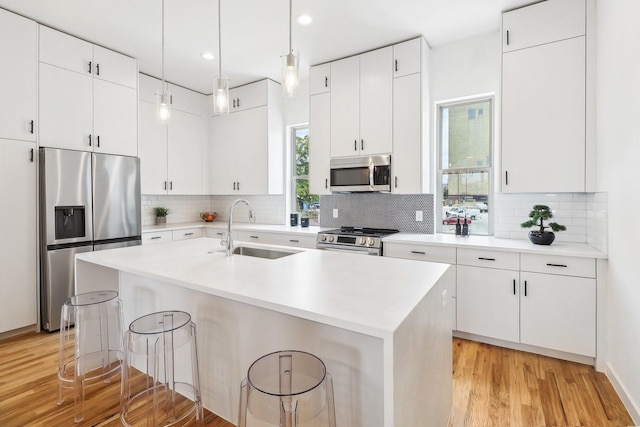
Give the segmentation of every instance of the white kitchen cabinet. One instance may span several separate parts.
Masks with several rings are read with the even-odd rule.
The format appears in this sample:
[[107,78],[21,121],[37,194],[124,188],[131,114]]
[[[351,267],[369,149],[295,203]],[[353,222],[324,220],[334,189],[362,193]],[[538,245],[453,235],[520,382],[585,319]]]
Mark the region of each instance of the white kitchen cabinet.
[[310,95],[313,95],[330,92],[331,90],[330,80],[331,72],[331,64],[329,63],[310,67],[309,72],[309,77]]
[[393,180],[392,185],[392,192],[398,194],[422,193],[423,153],[422,124],[423,120],[422,107],[422,74],[417,73],[393,79],[394,90],[393,95],[393,144],[392,167]]
[[520,316],[520,337],[522,343],[592,357],[596,357],[596,279],[590,278],[564,276],[527,272],[520,272],[521,291]]
[[585,0],[547,0],[528,6],[504,13],[502,17],[502,40],[503,52],[507,52],[553,42],[579,36],[584,35],[586,30],[586,19]]
[[230,112],[237,112],[258,107],[267,105],[268,97],[268,80],[265,79],[257,82],[248,84],[230,89],[229,93],[230,101]]
[[226,230],[221,229],[217,228],[206,228],[206,237],[222,240],[226,238]]
[[587,101],[594,81],[589,64],[594,61],[592,55],[587,55],[587,0],[549,0],[503,14],[502,97],[501,138],[502,192],[584,192],[587,188],[587,166],[592,164],[592,129],[587,130],[587,117],[592,115],[592,107]]
[[166,231],[162,231],[146,232],[142,233],[142,237],[141,237],[143,245],[155,244],[169,242],[173,240],[172,231],[168,230]]
[[316,236],[312,235],[302,235],[287,233],[268,232],[248,230],[236,230],[234,240],[236,243],[240,241],[275,245],[299,247],[316,249]]
[[393,46],[393,54],[394,58],[393,69],[393,77],[396,78],[406,76],[411,74],[420,73],[422,68],[422,63],[421,52],[422,54],[421,38],[416,38]]
[[[201,116],[205,116],[205,108],[206,96],[197,92],[172,84],[167,84],[169,93],[171,94],[172,109]],[[161,89],[161,80],[154,79],[157,83],[157,90]],[[155,93],[154,98],[152,102],[155,102]]]
[[167,178],[169,182],[168,194],[195,195],[202,194],[202,157],[203,147],[206,142],[207,136],[206,122],[204,117],[174,109],[168,129],[168,147],[167,151],[168,161]]
[[518,284],[519,276],[518,271],[458,265],[457,270],[457,330],[473,334],[514,342],[519,342],[519,291]]
[[202,237],[202,227],[194,227],[196,228],[181,229],[172,231],[172,241],[192,239]]
[[0,139],[0,194],[2,194],[4,208],[0,210],[0,223],[4,224],[3,238],[0,242],[0,269],[2,276],[0,283],[0,333],[33,325],[37,323],[37,247],[36,182],[35,143],[21,141]]
[[311,194],[330,194],[330,168],[331,146],[330,124],[331,116],[330,110],[331,94],[328,92],[310,96],[309,111],[309,189]]
[[167,194],[168,188],[167,170],[168,166],[168,135],[167,126],[158,124],[156,120],[156,109],[155,104],[148,102],[140,101],[139,106],[139,149],[141,184],[141,193],[148,195],[156,195]]
[[[279,85],[270,79],[255,83],[258,93],[264,86],[268,91],[268,105],[238,111],[225,115],[212,117],[210,137],[206,157],[209,170],[205,174],[206,182],[202,185],[209,194],[232,194],[237,195],[260,194],[282,194],[284,182],[284,145],[282,107]],[[248,93],[250,88],[243,86]]]
[[4,138],[36,142],[37,93],[38,51],[37,26],[35,22],[4,10],[0,9],[0,57],[2,61],[0,68],[0,91],[2,102],[0,106],[0,138]]
[[392,47],[387,47],[331,63],[331,157],[392,153],[392,129],[393,77],[392,73],[393,51]]
[[413,244],[409,244],[389,242],[384,242],[383,251],[384,256],[396,258],[417,260],[431,262],[436,262],[452,264],[456,265],[456,248],[451,246],[429,245],[417,243]]
[[137,135],[137,65],[136,60],[40,25],[39,126],[39,143],[43,146],[134,156],[138,156]]

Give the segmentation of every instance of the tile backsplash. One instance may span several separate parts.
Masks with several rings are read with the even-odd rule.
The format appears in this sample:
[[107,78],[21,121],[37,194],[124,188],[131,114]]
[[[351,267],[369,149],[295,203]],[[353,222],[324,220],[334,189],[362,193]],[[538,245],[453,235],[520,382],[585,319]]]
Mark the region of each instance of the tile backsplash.
[[494,197],[494,237],[517,239],[528,239],[527,234],[532,229],[519,227],[521,223],[527,220],[532,207],[537,204],[548,205],[552,210],[554,215],[551,222],[556,222],[566,226],[567,230],[556,233],[556,241],[589,243],[606,252],[606,218],[607,200],[606,193],[563,193],[553,194],[531,193],[524,194],[496,193]]
[[142,195],[141,200],[141,211],[142,226],[155,225],[155,215],[153,211],[153,207],[164,207],[169,209],[169,214],[167,217],[167,223],[176,223],[200,221],[199,212],[210,211],[211,207],[210,196],[183,196],[161,195]]
[[[341,194],[323,195],[320,199],[320,226],[325,227],[355,226],[360,227],[371,227],[397,229],[402,232],[434,234],[434,196],[430,194],[420,194],[400,195],[384,193],[352,193],[350,194]],[[423,211],[423,221],[416,221],[416,211]],[[333,209],[338,209],[338,218],[333,218]]]

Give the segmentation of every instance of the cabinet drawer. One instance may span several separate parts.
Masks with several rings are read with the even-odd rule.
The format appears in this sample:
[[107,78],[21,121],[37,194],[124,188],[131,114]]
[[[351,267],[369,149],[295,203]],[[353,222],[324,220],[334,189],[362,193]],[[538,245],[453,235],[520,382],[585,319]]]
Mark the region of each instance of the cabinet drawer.
[[277,240],[272,233],[265,233],[253,231],[241,230],[235,231],[236,235],[235,240],[239,241],[254,242],[268,244],[278,244]]
[[173,230],[172,237],[174,241],[181,240],[197,238],[202,236],[202,228],[191,228],[189,229]]
[[457,253],[457,263],[460,265],[464,265],[484,267],[500,269],[514,270],[518,270],[520,262],[519,263],[520,254],[517,252],[508,252],[479,249],[458,248]]
[[587,258],[563,256],[534,254],[521,254],[521,271],[545,273],[559,275],[573,276],[595,278],[596,276],[596,260],[592,258]]
[[160,243],[164,242],[168,242],[172,241],[172,231],[157,231],[159,232],[154,232],[142,233],[142,243],[143,245]]
[[383,255],[387,257],[399,258],[434,262],[438,262],[452,264],[456,264],[456,247],[435,246],[416,244],[384,243],[383,248]]
[[274,234],[274,238],[277,242],[277,244],[287,246],[299,247],[308,248],[312,248],[312,249],[316,247],[316,236],[303,235],[299,235],[284,233],[286,234]]
[[206,237],[212,238],[223,239],[226,237],[226,231],[221,229],[211,228],[206,228]]

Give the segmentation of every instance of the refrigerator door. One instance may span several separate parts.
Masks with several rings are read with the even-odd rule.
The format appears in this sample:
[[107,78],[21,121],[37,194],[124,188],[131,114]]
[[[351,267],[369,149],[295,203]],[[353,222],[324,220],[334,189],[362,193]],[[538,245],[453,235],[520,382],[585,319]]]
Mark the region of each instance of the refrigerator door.
[[74,294],[74,268],[75,254],[79,253],[90,252],[94,249],[90,243],[86,245],[46,251],[44,258],[42,275],[43,279],[43,285],[41,295],[41,316],[43,329],[50,331],[54,331],[60,329],[61,313],[61,309],[66,299]]
[[117,240],[109,243],[99,244],[94,244],[94,251],[99,251],[111,249],[122,248],[132,246],[136,246],[141,245],[141,237],[136,237],[134,238]]
[[41,199],[40,212],[40,219],[42,238],[45,246],[71,244],[82,242],[89,242],[93,240],[91,185],[91,153],[85,152],[47,148],[40,148],[40,195]]
[[97,245],[106,240],[137,236],[141,236],[141,207],[139,158],[95,153],[92,155],[93,167],[92,177],[93,197],[93,219],[94,233],[93,238]]

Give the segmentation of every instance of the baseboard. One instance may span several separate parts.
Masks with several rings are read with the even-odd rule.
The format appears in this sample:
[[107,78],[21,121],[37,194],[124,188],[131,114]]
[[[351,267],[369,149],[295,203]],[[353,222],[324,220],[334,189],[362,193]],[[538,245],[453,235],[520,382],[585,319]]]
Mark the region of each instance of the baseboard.
[[21,328],[0,333],[0,340],[2,340],[10,338],[30,332],[38,331],[37,329],[37,325],[33,325]]
[[619,379],[609,362],[606,362],[606,368],[605,373],[621,400],[628,412],[634,422],[635,425],[640,425],[640,406],[636,404],[627,392],[623,384]]

